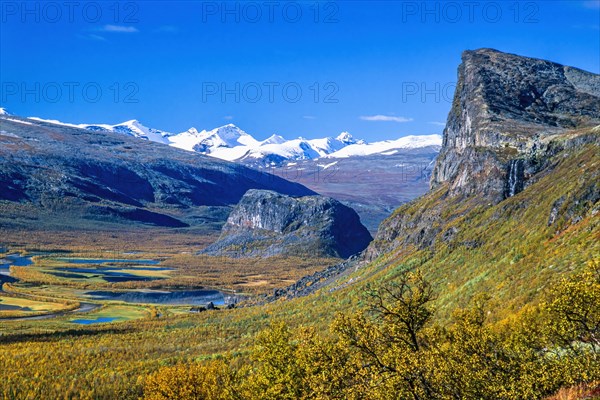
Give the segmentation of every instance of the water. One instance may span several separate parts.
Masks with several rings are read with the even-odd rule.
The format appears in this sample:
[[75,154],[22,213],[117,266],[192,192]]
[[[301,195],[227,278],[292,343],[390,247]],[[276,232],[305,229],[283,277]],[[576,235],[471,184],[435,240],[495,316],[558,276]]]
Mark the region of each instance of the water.
[[4,258],[0,259],[0,267],[5,266],[7,268],[10,266],[28,266],[33,264],[32,256],[22,256],[17,253],[11,254],[4,256]]
[[0,264],[0,275],[9,275],[9,270],[10,264]]
[[2,290],[2,284],[7,283],[13,283],[17,281],[16,279],[10,276],[10,266],[28,266],[33,264],[32,256],[22,256],[17,253],[6,255],[2,258],[0,258],[0,293]]
[[120,267],[112,267],[90,268],[68,267],[59,267],[55,270],[63,270],[72,272],[87,273],[98,273],[117,272],[125,270],[154,271],[168,271],[173,270],[173,268],[165,267],[146,267],[148,268],[140,267],[126,267],[128,268]]
[[60,312],[42,315],[26,316],[14,318],[10,317],[11,318],[2,318],[4,319],[8,319],[16,321],[33,320],[42,320],[54,318],[68,314],[79,313],[84,313],[89,312],[101,307],[101,304],[87,303],[79,303],[81,304],[80,308],[72,311],[66,312]]
[[131,303],[143,303],[173,305],[205,305],[211,302],[216,305],[221,305],[225,304],[225,298],[222,292],[215,290],[204,289],[200,290],[166,291],[156,291],[152,290],[140,291],[133,290],[129,291],[88,291],[85,294],[96,300],[113,300]]
[[[104,267],[95,269],[72,267],[63,267],[47,272],[52,275],[71,279],[87,279],[99,277],[108,282],[112,283],[136,281],[152,281],[166,278],[163,277],[142,276],[130,273],[120,271],[125,267]],[[144,265],[156,265],[160,263],[160,260],[144,259],[98,259],[76,258],[56,258],[57,261],[65,262],[71,264],[101,265],[113,263]],[[163,271],[172,270],[172,268],[162,267],[144,267],[136,266],[134,267],[127,267],[127,269],[145,271]],[[93,274],[91,275],[83,275],[85,274]]]
[[71,320],[70,322],[78,324],[87,325],[99,323],[108,323],[113,321],[118,318],[112,317],[97,317],[99,318],[91,319],[81,319]]
[[524,169],[524,165],[523,160],[519,159],[510,161],[508,172],[508,178],[506,192],[506,198],[511,197],[523,190]]
[[88,279],[92,277],[85,275],[73,273],[63,272],[52,271],[48,271],[47,273],[54,276],[63,278],[74,279]]
[[12,277],[7,274],[3,274],[0,270],[0,294],[3,290],[2,289],[2,285],[5,283],[13,283],[17,281],[17,279]]
[[0,303],[0,311],[11,311],[15,310],[24,311],[30,311],[32,310],[28,307],[23,307],[15,305],[4,305]]
[[65,262],[75,264],[93,264],[116,263],[144,264],[149,265],[156,265],[160,263],[160,260],[140,259],[94,259],[72,258],[56,258],[57,261]]

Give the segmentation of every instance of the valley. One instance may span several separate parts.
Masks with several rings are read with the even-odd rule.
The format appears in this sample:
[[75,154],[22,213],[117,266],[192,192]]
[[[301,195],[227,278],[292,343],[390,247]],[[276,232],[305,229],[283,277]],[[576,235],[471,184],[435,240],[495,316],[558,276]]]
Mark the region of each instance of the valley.
[[301,138],[289,140],[275,134],[261,142],[235,125],[229,124],[208,131],[191,128],[187,131],[175,134],[144,126],[137,120],[127,121],[117,125],[101,124],[73,124],[38,118],[29,118],[35,124],[47,124],[58,129],[73,128],[102,133],[113,133],[150,142],[158,143],[219,159],[237,162],[251,168],[254,172],[247,175],[271,174],[292,182],[297,182],[318,193],[335,198],[354,208],[372,234],[376,232],[379,224],[397,207],[423,194],[428,190],[430,177],[441,143],[441,135],[415,135],[398,139],[367,143],[363,140],[354,139],[348,132],[343,132],[336,137],[309,140]]
[[[237,163],[156,142],[169,137],[159,130],[147,130],[145,139],[112,128],[94,129],[14,116],[0,115],[0,277],[3,286],[0,295],[0,396],[9,399],[358,399],[543,399],[579,384],[592,393],[600,380],[600,151],[600,79],[599,75],[543,60],[483,48],[462,52],[457,85],[440,148],[425,137],[416,141],[423,145],[396,146],[366,155],[365,143],[354,143],[316,158],[262,159],[259,164]],[[205,136],[203,151],[238,152],[237,146],[222,146],[219,128]],[[238,128],[226,125],[227,138],[251,142]],[[356,144],[365,155],[344,155]]]

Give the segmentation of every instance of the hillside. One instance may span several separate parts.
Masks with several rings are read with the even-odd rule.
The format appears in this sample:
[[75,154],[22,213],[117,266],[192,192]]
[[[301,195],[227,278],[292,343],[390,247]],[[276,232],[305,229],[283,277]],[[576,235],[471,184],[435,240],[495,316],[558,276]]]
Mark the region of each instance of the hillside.
[[[462,105],[450,111],[442,149],[431,179],[432,191],[398,208],[380,226],[375,238],[363,256],[336,272],[341,276],[336,280],[327,272],[322,277],[318,274],[287,290],[293,297],[295,292],[305,295],[323,286],[325,290],[359,293],[367,282],[376,286],[396,279],[404,271],[419,267],[438,288],[439,319],[447,319],[456,307],[465,304],[479,292],[492,295],[495,319],[509,317],[527,304],[538,301],[548,286],[565,276],[581,269],[600,254],[600,125],[598,109],[585,104],[600,104],[600,92],[578,91],[578,87],[593,87],[599,76],[581,71],[577,86],[570,84],[566,76],[549,88],[546,81],[535,76],[546,76],[544,68],[554,71],[573,70],[554,63],[482,49],[464,52],[454,104]],[[585,98],[582,109],[568,100],[550,108],[560,115],[560,126],[555,119],[536,119],[538,109],[526,106],[487,120],[481,117],[504,101],[494,90],[503,85],[520,85],[507,71],[514,69],[524,73],[529,71],[526,81],[532,81],[523,91],[544,93],[560,89]],[[498,137],[507,133],[501,143],[485,138],[486,133]],[[475,120],[482,126],[475,130]],[[465,115],[456,119],[459,110]],[[472,75],[466,76],[464,71],[472,71]],[[458,131],[463,137],[455,140]]]
[[218,230],[226,218],[230,206],[235,205],[248,189],[268,189],[291,195],[309,195],[315,193],[303,186],[272,175],[260,172],[235,164],[109,131],[95,131],[4,115],[0,120],[0,184],[4,188],[0,193],[0,204],[2,208],[2,228],[13,229],[54,227],[67,229],[79,226],[92,226],[104,223],[128,224],[132,222],[172,228],[195,227],[201,229]]
[[579,132],[588,144],[574,148],[567,147],[549,160],[549,167],[540,173],[535,182],[519,193],[495,205],[480,197],[464,198],[448,197],[449,187],[444,185],[416,201],[401,207],[383,223],[373,243],[367,251],[367,258],[374,262],[361,273],[362,279],[391,280],[404,269],[419,267],[439,287],[439,318],[448,318],[452,309],[465,304],[478,293],[488,293],[492,298],[495,319],[505,318],[518,311],[526,304],[538,301],[546,288],[563,277],[582,269],[600,254],[600,157],[598,150],[600,143],[600,128]]

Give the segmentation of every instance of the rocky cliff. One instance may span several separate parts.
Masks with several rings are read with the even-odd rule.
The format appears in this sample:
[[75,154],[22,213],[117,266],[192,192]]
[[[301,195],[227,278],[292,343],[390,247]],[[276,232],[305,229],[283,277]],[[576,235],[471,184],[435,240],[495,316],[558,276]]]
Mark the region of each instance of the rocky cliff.
[[[424,249],[433,247],[438,242],[455,243],[459,228],[451,226],[455,220],[457,226],[470,213],[481,212],[523,191],[551,172],[562,158],[586,146],[599,146],[600,139],[600,75],[547,61],[513,55],[489,49],[463,52],[452,108],[449,113],[443,139],[443,145],[432,174],[431,193],[398,209],[380,225],[375,239],[366,252],[367,259],[371,260],[385,253],[400,251],[408,246]],[[597,183],[583,182],[582,198],[572,198],[569,205],[563,204],[559,197],[557,206],[573,221],[585,214],[580,204],[594,205],[600,196]],[[481,245],[481,240],[469,240],[457,244],[467,248],[474,248]],[[556,219],[550,214],[548,220]]]
[[233,210],[223,228],[220,239],[202,252],[206,254],[239,257],[247,256],[298,255],[347,257],[364,250],[372,239],[367,229],[362,225],[358,216],[354,210],[331,198],[319,196],[308,196],[296,198],[265,190],[249,190]]
[[529,178],[539,170],[539,154],[553,137],[563,133],[567,130],[600,124],[600,75],[548,61],[509,54],[490,49],[481,49],[473,51],[465,51],[462,56],[462,62],[458,69],[458,79],[452,107],[449,113],[443,139],[443,145],[431,178],[432,189],[448,183],[450,195],[482,195],[494,203],[514,195],[527,186]]

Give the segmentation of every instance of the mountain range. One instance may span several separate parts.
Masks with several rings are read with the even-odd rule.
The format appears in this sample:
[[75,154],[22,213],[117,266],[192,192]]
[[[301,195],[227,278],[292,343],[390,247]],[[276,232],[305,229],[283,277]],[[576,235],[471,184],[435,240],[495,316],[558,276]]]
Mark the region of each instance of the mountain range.
[[[136,119],[113,125],[101,123],[95,124],[72,124],[50,119],[32,117],[27,119],[30,123],[56,127],[57,129],[70,128],[101,134],[116,134],[147,142],[160,144],[208,156],[212,159],[236,162],[260,171],[264,171],[290,181],[299,183],[317,193],[334,198],[355,209],[371,233],[375,233],[379,224],[393,209],[425,193],[435,160],[441,147],[442,139],[441,135],[412,135],[393,140],[370,142],[355,139],[349,132],[343,132],[335,137],[312,139],[300,138],[289,140],[275,134],[261,141],[233,124],[228,124],[208,131],[192,128],[177,134],[145,126]],[[6,119],[12,116],[3,108],[1,112]]]
[[[315,195],[314,191],[279,177],[238,164],[136,138],[131,134],[117,134],[103,128],[87,129],[3,114],[0,121],[0,228],[43,229],[68,229],[106,226],[110,229],[138,224],[166,227],[189,227],[204,230],[218,230],[225,221],[230,210],[249,189],[265,189],[293,196]],[[157,133],[131,124],[130,129],[139,134],[138,130],[149,135]]]
[[72,124],[32,117],[33,120],[100,132],[115,132],[154,142],[166,144],[174,147],[207,155],[229,161],[240,162],[258,167],[281,166],[290,161],[319,159],[324,157],[331,158],[343,158],[378,154],[383,155],[395,154],[399,149],[410,149],[430,147],[438,149],[443,141],[441,135],[413,135],[391,140],[368,143],[363,140],[356,140],[349,132],[342,132],[338,136],[315,139],[300,138],[288,140],[275,133],[265,140],[260,141],[232,123],[210,130],[198,131],[195,127],[176,134],[145,126],[137,120],[131,120],[116,125],[102,124]]

